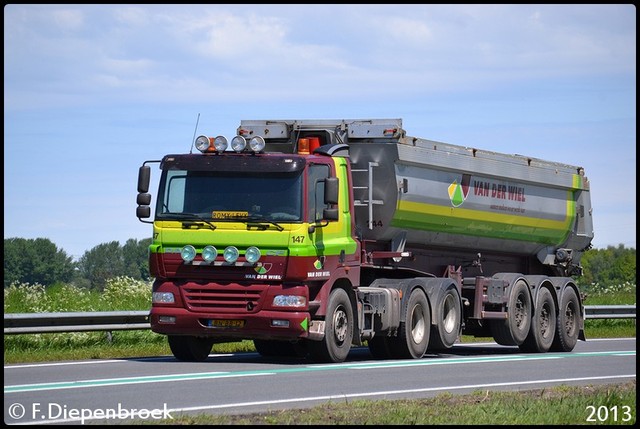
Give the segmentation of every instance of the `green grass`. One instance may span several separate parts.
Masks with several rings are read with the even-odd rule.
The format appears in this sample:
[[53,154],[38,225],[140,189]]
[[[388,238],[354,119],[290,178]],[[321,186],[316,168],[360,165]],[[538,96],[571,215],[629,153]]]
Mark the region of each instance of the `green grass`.
[[[173,420],[156,421],[152,424],[207,425],[491,425],[499,424],[520,425],[634,425],[636,418],[636,380],[624,384],[577,387],[564,386],[515,392],[477,391],[466,395],[440,394],[432,398],[411,400],[348,400],[330,403],[306,409],[266,412],[249,414],[212,416],[203,413],[191,416],[173,416]],[[595,407],[600,414],[591,415],[591,407]]]

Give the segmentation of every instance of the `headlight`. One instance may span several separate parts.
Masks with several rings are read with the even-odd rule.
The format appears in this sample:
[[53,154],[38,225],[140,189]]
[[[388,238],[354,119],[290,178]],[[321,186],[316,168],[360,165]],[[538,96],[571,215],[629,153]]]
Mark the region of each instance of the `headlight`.
[[167,292],[153,292],[152,295],[152,303],[157,303],[170,304],[175,303],[175,299],[173,293]]
[[233,138],[231,142],[231,147],[233,151],[238,152],[242,152],[246,147],[247,143],[245,138],[239,135]]
[[304,296],[290,295],[276,295],[273,300],[273,306],[286,307],[305,307],[306,303],[306,299]]
[[249,143],[250,149],[255,152],[261,152],[264,148],[266,144],[264,139],[260,136],[256,136],[250,139]]
[[209,263],[214,261],[216,259],[217,255],[217,249],[213,246],[212,245],[208,245],[203,249],[202,253],[202,257],[205,261]]
[[227,149],[228,145],[228,143],[227,139],[223,136],[216,136],[213,143],[215,148],[218,152],[223,152]]
[[258,248],[254,246],[251,246],[246,250],[245,257],[248,263],[255,263],[259,260],[261,256],[261,252]]
[[194,247],[191,245],[185,245],[181,250],[181,256],[184,262],[188,263],[193,261],[196,255],[196,251]]
[[195,145],[196,149],[204,153],[208,150],[211,144],[210,138],[204,135],[202,135],[196,138]]
[[223,251],[223,256],[226,262],[231,263],[235,263],[239,257],[239,253],[238,249],[234,246],[229,246]]

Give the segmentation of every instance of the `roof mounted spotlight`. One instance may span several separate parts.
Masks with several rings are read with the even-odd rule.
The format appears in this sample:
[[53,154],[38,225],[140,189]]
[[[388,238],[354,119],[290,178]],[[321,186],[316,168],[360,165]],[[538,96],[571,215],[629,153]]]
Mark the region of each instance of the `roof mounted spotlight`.
[[257,153],[263,151],[266,145],[266,143],[263,137],[259,136],[255,136],[249,140],[249,146],[252,151]]
[[195,145],[196,149],[203,153],[209,151],[211,146],[211,142],[210,138],[204,135],[201,135],[197,137],[195,141]]
[[247,145],[247,142],[245,138],[239,135],[238,135],[233,138],[231,142],[231,146],[232,150],[238,153],[243,152]]
[[228,145],[228,140],[223,136],[216,136],[213,142],[213,146],[214,146],[216,151],[220,152],[224,152],[227,149]]

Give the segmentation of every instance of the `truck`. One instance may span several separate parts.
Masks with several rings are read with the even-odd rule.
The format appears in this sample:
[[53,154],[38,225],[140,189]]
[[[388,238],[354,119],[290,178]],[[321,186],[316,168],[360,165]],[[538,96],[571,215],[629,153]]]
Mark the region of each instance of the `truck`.
[[[180,361],[205,361],[216,343],[252,341],[259,355],[331,363],[345,362],[352,347],[367,347],[373,359],[419,359],[428,354],[447,352],[465,335],[492,338],[500,345],[513,346],[526,353],[571,352],[584,335],[584,299],[576,280],[582,273],[581,256],[592,247],[593,225],[589,182],[582,167],[515,154],[506,154],[414,137],[404,131],[402,119],[305,119],[297,120],[242,120],[233,137],[202,135],[192,140],[190,151],[143,162],[138,171],[137,219],[153,226],[148,265],[153,278],[150,323],[152,331],[166,336],[173,355]],[[160,173],[153,217],[151,213],[151,164],[159,164]]]

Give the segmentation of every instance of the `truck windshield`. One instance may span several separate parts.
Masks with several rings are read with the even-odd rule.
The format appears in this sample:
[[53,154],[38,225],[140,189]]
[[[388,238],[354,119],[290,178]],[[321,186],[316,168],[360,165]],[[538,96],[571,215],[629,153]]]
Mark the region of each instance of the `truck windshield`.
[[184,215],[191,215],[195,218],[212,219],[216,221],[258,220],[288,222],[302,221],[302,172],[261,172],[260,174],[241,172],[192,171],[171,169],[163,171],[160,184],[156,210],[156,219],[185,219]]

